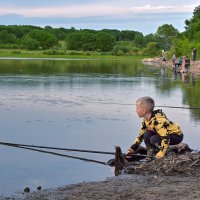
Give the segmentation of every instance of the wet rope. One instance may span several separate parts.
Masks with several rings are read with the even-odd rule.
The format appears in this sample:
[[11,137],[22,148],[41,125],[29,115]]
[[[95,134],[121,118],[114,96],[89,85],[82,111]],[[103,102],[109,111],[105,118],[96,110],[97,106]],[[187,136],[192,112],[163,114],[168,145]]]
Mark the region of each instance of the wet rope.
[[10,146],[13,147],[25,149],[39,152],[43,153],[50,154],[63,157],[71,158],[80,160],[88,162],[99,163],[97,164],[109,165],[105,162],[104,162],[96,160],[84,158],[75,156],[65,155],[67,154],[62,154],[50,151],[43,150],[27,147],[14,144],[4,143],[1,142],[2,145]]

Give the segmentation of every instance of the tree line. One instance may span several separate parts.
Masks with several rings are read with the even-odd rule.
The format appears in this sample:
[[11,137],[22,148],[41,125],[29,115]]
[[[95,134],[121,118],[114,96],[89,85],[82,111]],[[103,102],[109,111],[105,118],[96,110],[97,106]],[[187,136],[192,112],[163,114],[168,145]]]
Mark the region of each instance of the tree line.
[[90,52],[108,52],[118,56],[123,55],[134,55],[138,54],[152,56],[160,55],[160,50],[162,49],[166,50],[170,54],[175,53],[177,56],[182,55],[186,55],[190,53],[192,47],[196,47],[200,53],[200,5],[194,9],[192,19],[185,19],[185,31],[181,33],[174,27],[170,24],[164,24],[158,27],[157,32],[153,34],[144,35],[140,32],[131,30],[124,30],[120,31],[115,29],[110,29],[96,30],[84,29],[78,30],[74,28],[67,29],[62,27],[60,28],[52,28],[51,26],[41,27],[26,25],[0,25],[0,49],[16,49],[39,50],[43,50],[47,53],[52,54],[65,54],[69,51]]

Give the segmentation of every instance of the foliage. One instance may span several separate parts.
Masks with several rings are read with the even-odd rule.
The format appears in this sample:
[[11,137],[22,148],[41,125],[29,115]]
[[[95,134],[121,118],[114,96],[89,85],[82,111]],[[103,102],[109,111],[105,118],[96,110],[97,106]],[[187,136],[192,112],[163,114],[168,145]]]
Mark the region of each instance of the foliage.
[[37,41],[39,44],[39,46],[44,47],[42,48],[47,49],[53,47],[56,43],[57,45],[57,40],[55,36],[48,32],[44,30],[35,30],[31,32],[28,35],[28,37],[32,39],[33,40]]
[[148,46],[144,49],[144,54],[148,55],[149,56],[154,56],[158,55],[157,44],[156,42],[150,42],[146,45]]
[[10,44],[17,43],[17,39],[15,35],[13,34],[9,34],[7,30],[4,30],[0,31],[0,44]]
[[139,53],[140,49],[135,46],[133,42],[119,41],[121,42],[117,42],[115,45],[112,50],[112,54],[117,56],[128,55],[137,55]]
[[81,31],[79,32],[75,32],[68,35],[66,39],[67,48],[70,50],[92,51],[96,49],[96,35],[87,31]]
[[196,41],[200,42],[200,6],[199,6],[195,8],[193,14],[192,18],[188,20],[189,19],[185,20],[186,28],[185,26],[186,30],[185,34],[190,40],[195,41]]
[[173,46],[171,50],[174,54],[175,53],[176,56],[189,55],[190,55],[191,49],[192,48],[190,42],[188,38],[184,37],[180,38],[177,38],[173,40]]
[[156,34],[157,34],[157,35],[160,39],[164,45],[163,44],[164,49],[165,49],[169,50],[172,46],[172,39],[178,36],[179,33],[177,29],[176,29],[170,24],[171,25],[167,24],[165,24],[163,25],[158,27]]
[[109,33],[105,33],[101,32],[97,34],[96,46],[98,51],[102,51],[104,52],[111,51],[113,49],[115,42],[115,40],[113,36],[108,34]]

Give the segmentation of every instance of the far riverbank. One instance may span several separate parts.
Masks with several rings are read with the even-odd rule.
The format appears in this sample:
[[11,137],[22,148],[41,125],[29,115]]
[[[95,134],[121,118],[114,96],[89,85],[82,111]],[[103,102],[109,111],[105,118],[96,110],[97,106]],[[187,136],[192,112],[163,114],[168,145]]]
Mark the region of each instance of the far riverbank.
[[[168,61],[164,61],[163,63],[162,58],[157,58],[157,57],[155,58],[144,58],[142,61],[143,63],[153,65],[157,65],[171,68],[172,70],[173,68],[172,61],[170,60]],[[189,69],[189,73],[193,74],[195,76],[200,76],[200,61],[198,60],[199,61],[194,61],[196,62],[191,61],[191,64]]]

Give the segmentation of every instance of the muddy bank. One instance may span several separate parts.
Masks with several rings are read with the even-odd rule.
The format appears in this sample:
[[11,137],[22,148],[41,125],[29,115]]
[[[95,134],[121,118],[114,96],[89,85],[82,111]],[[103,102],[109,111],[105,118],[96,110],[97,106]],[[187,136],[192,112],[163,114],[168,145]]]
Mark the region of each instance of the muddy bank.
[[[173,69],[172,61],[170,60],[164,62],[163,63],[162,58],[145,58],[144,60],[143,58],[143,63],[151,65],[163,66],[168,67],[172,69]],[[196,62],[191,61],[191,66],[190,64],[189,72],[193,74],[195,76],[200,76],[200,61],[194,61]]]
[[145,200],[149,199],[154,200],[176,200],[180,199],[183,200],[187,200],[200,199],[200,177],[198,173],[196,176],[184,176],[180,175],[174,176],[167,176],[147,175],[149,176],[141,175],[123,175],[107,179],[106,181],[100,182],[87,183],[72,185],[55,189],[51,189],[38,192],[30,193],[29,194],[11,198],[7,198],[7,199],[42,200],[48,199],[49,200],[65,200],[93,200],[97,199],[106,200],[125,200],[138,199]]
[[[140,165],[131,164],[123,171],[123,175],[106,179],[106,181],[75,184],[54,189],[49,189],[31,193],[26,193],[7,198],[0,198],[0,199],[33,200],[55,200],[53,199],[62,200],[93,200],[97,199],[106,200],[125,200],[138,199],[145,200],[149,199],[154,200],[177,200],[200,199],[200,152],[188,152],[181,155],[172,154],[167,156],[160,160],[153,160],[152,162],[139,164]],[[128,175],[126,171],[130,171]]]

